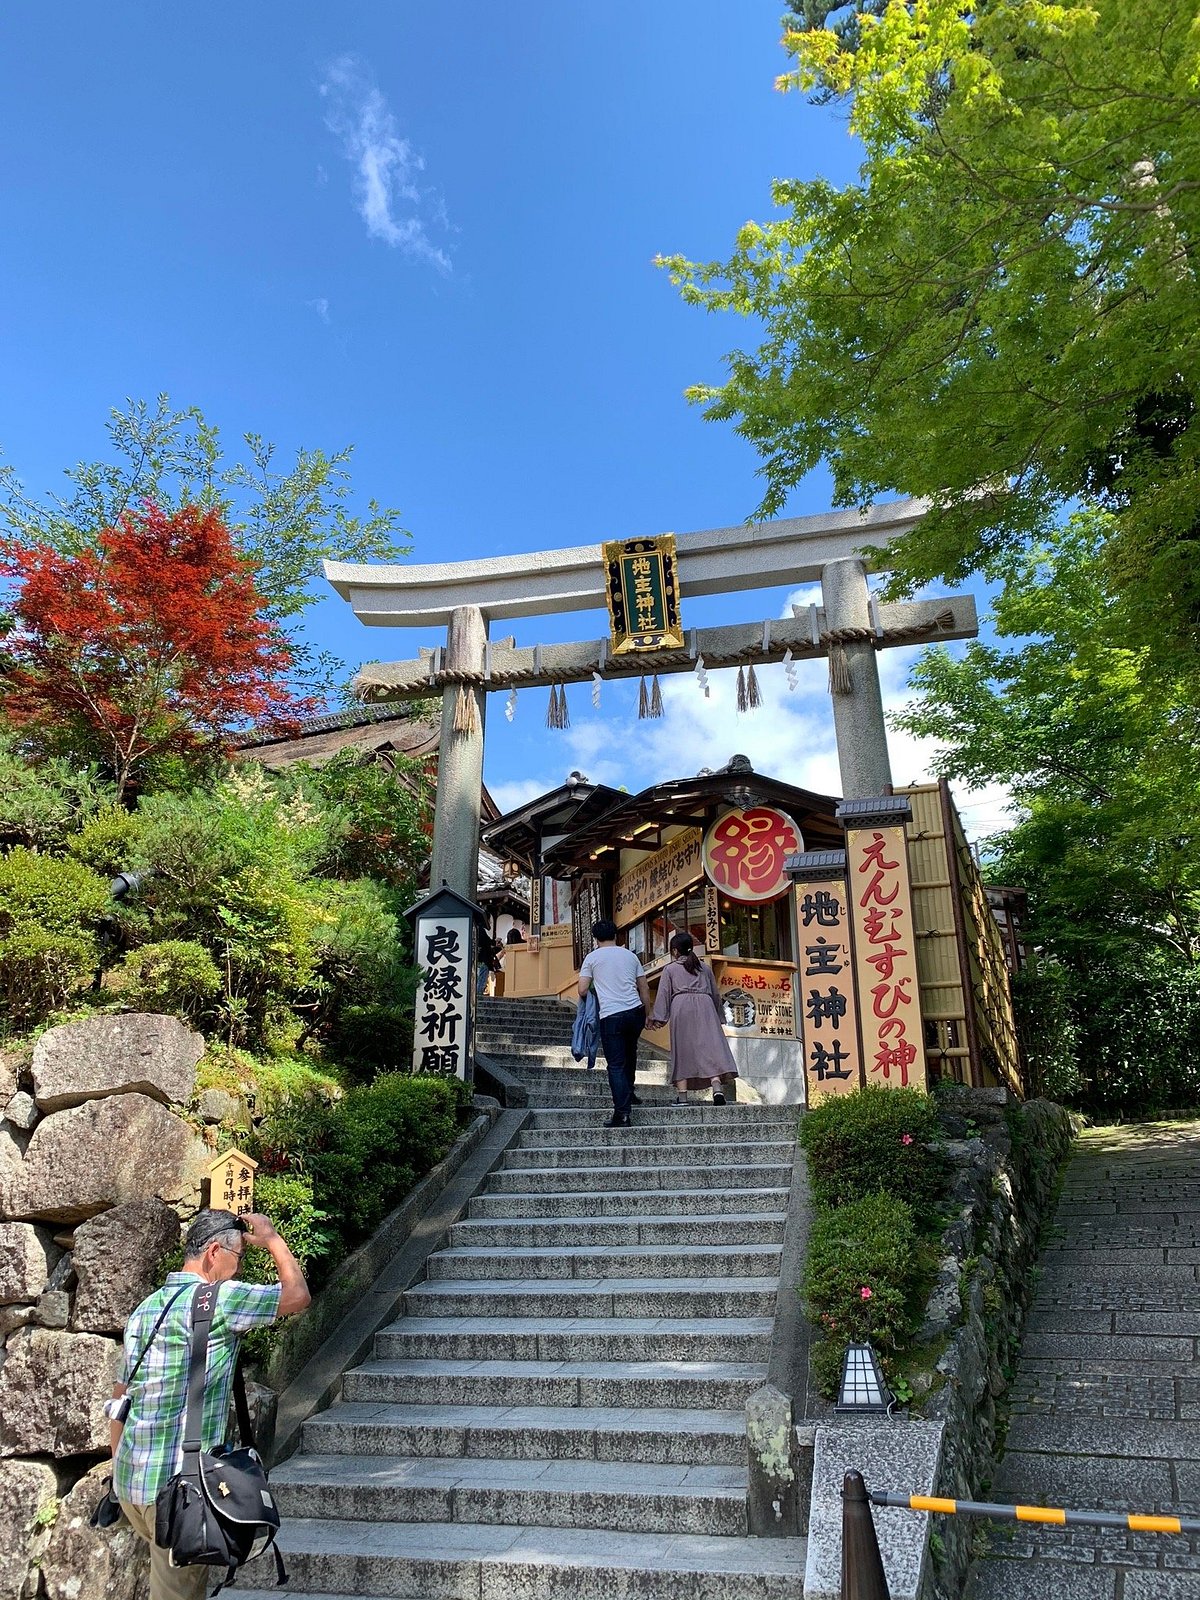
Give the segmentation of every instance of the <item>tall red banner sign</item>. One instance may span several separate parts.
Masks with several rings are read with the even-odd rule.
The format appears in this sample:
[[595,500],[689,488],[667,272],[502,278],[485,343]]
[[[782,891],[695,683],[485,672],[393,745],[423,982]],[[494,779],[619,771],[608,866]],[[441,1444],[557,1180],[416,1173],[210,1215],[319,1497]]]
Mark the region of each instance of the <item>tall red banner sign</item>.
[[845,879],[841,877],[797,883],[795,892],[801,1025],[804,1048],[807,1102],[811,1105],[823,1097],[855,1090],[862,1085],[862,1067],[850,932],[850,906]]
[[890,1087],[928,1087],[915,950],[915,932],[904,826],[849,828],[846,837],[852,920],[852,941],[860,1007],[861,1030],[866,1081]]

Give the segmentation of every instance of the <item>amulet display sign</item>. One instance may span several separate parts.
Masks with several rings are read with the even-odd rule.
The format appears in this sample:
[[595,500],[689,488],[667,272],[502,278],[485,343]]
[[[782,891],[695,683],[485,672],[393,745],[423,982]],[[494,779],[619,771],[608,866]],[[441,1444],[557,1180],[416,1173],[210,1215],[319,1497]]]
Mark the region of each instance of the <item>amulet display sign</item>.
[[740,902],[759,903],[771,901],[788,891],[791,884],[784,865],[788,857],[804,849],[801,833],[794,821],[782,812],[766,805],[727,811],[709,827],[704,839],[704,865],[707,878],[725,895]]

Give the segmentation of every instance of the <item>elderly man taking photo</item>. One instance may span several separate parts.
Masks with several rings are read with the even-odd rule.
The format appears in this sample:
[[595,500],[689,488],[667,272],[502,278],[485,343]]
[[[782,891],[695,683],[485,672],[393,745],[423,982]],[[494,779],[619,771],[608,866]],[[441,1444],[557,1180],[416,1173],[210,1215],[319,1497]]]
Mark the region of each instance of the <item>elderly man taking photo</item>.
[[[200,1211],[186,1232],[183,1266],[133,1312],[125,1328],[122,1379],[115,1387],[109,1407],[114,1464],[112,1490],[132,1528],[151,1545],[150,1600],[203,1600],[209,1571],[206,1566],[171,1567],[168,1551],[155,1544],[155,1498],[181,1466],[194,1291],[200,1283],[220,1284],[209,1336],[203,1410],[202,1449],[210,1451],[225,1440],[231,1389],[241,1335],[307,1308],[311,1298],[301,1267],[267,1216],[255,1213],[240,1218],[220,1209]],[[266,1286],[241,1282],[237,1276],[245,1248],[269,1251],[280,1281]]]

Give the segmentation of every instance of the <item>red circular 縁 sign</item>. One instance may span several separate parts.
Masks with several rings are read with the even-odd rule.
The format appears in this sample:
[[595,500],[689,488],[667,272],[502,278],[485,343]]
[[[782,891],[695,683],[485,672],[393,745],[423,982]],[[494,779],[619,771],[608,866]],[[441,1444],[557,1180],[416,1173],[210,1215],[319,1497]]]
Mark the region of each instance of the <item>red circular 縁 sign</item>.
[[772,901],[787,891],[789,882],[784,866],[787,857],[804,849],[799,827],[784,813],[766,805],[728,811],[709,827],[703,842],[704,869],[709,881],[730,898],[749,903]]

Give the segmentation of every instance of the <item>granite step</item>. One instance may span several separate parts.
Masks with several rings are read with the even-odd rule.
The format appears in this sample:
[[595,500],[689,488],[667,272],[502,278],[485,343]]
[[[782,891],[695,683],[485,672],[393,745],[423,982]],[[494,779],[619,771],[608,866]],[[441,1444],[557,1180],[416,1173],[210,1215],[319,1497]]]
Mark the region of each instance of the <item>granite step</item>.
[[291,1573],[287,1590],[273,1589],[274,1563],[269,1555],[246,1569],[246,1581],[268,1585],[258,1590],[237,1589],[242,1600],[284,1600],[299,1593],[322,1599],[351,1594],[375,1600],[615,1600],[797,1600],[801,1600],[806,1551],[805,1539],[750,1539],[670,1534],[630,1534],[614,1542],[611,1531],[467,1524],[332,1522],[295,1518],[286,1520],[279,1542]]
[[[534,1084],[523,1073],[512,1074],[521,1081],[525,1092],[525,1104],[530,1109],[564,1109],[576,1107],[595,1116],[597,1123],[612,1113],[613,1103],[606,1081],[578,1088],[572,1083],[564,1087],[557,1084],[543,1085]],[[663,1110],[676,1105],[676,1094],[673,1086],[649,1084],[639,1079],[637,1091],[641,1105],[635,1109],[640,1118],[642,1110]]]
[[[605,1060],[602,1052],[596,1057],[596,1067],[587,1069],[586,1058],[576,1059],[573,1055],[569,1030],[564,1039],[492,1033],[485,1029],[477,1031],[476,1044],[481,1053],[499,1058],[527,1059],[531,1070],[536,1070],[538,1062],[545,1063],[544,1070],[566,1070],[591,1074],[606,1079]],[[637,1059],[639,1076],[643,1068],[656,1067],[664,1070],[669,1067],[669,1057],[662,1052],[640,1045]]]
[[726,1119],[718,1117],[699,1118],[689,1107],[680,1106],[675,1117],[665,1116],[659,1108],[647,1108],[646,1115],[628,1128],[608,1128],[600,1117],[570,1125],[550,1128],[535,1127],[522,1131],[517,1138],[515,1148],[526,1151],[578,1148],[583,1145],[599,1147],[644,1145],[659,1148],[676,1145],[720,1145],[724,1143],[767,1143],[794,1146],[795,1139],[791,1130],[744,1117],[738,1106],[710,1108],[718,1113],[724,1110]]
[[[706,1123],[727,1124],[733,1119],[756,1128],[771,1129],[770,1137],[795,1138],[797,1127],[796,1107],[782,1107],[738,1102],[721,1107],[697,1098],[677,1107],[645,1107],[639,1113],[639,1126],[665,1126],[685,1117],[689,1123]],[[531,1111],[529,1128],[536,1131],[565,1127],[595,1126],[594,1114],[577,1108],[539,1109]]]
[[664,1464],[745,1466],[746,1452],[744,1411],[677,1408],[554,1406],[397,1404],[341,1401],[303,1424],[304,1454],[344,1456],[596,1461]]
[[669,1227],[674,1221],[715,1215],[731,1218],[739,1214],[783,1215],[788,1199],[788,1188],[766,1186],[749,1188],[687,1188],[582,1194],[578,1191],[490,1192],[472,1197],[468,1207],[468,1223],[487,1220],[578,1221],[582,1212],[591,1214],[583,1220],[657,1218]]
[[779,1277],[680,1278],[618,1278],[554,1281],[552,1287],[540,1281],[493,1279],[436,1279],[417,1284],[402,1296],[406,1314],[418,1317],[517,1318],[675,1318],[774,1317]]
[[427,1280],[605,1280],[749,1277],[753,1278],[778,1277],[782,1245],[754,1245],[726,1240],[721,1243],[643,1245],[639,1244],[526,1247],[472,1245],[437,1252],[427,1262]]
[[402,1404],[540,1406],[599,1406],[737,1410],[766,1379],[767,1366],[751,1363],[732,1369],[723,1362],[581,1361],[522,1361],[386,1360],[374,1359],[345,1374],[341,1395],[345,1401]]
[[733,1212],[722,1214],[714,1209],[695,1216],[635,1214],[623,1217],[557,1216],[536,1216],[523,1220],[467,1220],[451,1226],[449,1241],[451,1250],[476,1249],[531,1249],[699,1244],[728,1245],[735,1241],[743,1245],[781,1244],[786,1217],[786,1212]]
[[[761,1163],[727,1164],[714,1162],[700,1166],[684,1164],[620,1168],[619,1183],[623,1192],[692,1189],[786,1189],[791,1180],[792,1162],[784,1163]],[[486,1192],[490,1194],[587,1192],[603,1195],[616,1181],[612,1167],[590,1165],[576,1168],[551,1167],[505,1170],[494,1173],[489,1180]]]
[[272,1474],[272,1487],[283,1517],[318,1517],[343,1520],[529,1525],[636,1532],[701,1534],[735,1536],[747,1533],[747,1475],[745,1467],[555,1459],[527,1460],[377,1456],[366,1458],[312,1454],[293,1459]]
[[518,1360],[608,1362],[616,1360],[748,1363],[766,1362],[769,1355],[774,1316],[691,1317],[549,1317],[529,1315],[506,1317],[405,1317],[376,1334],[375,1355],[382,1359]]
[[554,1146],[514,1147],[506,1153],[503,1170],[512,1171],[561,1167],[573,1168],[589,1166],[632,1167],[659,1166],[659,1161],[688,1155],[703,1163],[719,1158],[726,1166],[735,1162],[790,1165],[794,1156],[794,1142],[760,1140],[741,1136],[751,1130],[731,1130],[723,1136],[680,1138],[671,1130],[636,1127],[597,1130],[588,1143]]

